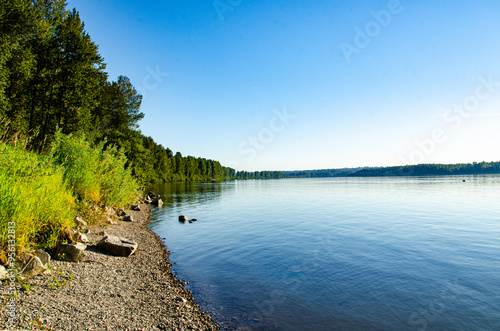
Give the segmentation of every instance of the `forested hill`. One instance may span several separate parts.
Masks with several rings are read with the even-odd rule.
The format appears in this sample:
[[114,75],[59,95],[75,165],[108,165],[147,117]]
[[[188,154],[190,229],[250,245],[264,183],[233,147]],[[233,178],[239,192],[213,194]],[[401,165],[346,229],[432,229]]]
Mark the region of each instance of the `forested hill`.
[[109,81],[105,70],[106,65],[98,51],[98,47],[87,33],[77,11],[67,9],[65,0],[2,0],[0,6],[0,119],[2,123],[2,132],[8,129],[11,135],[32,136],[30,149],[42,152],[49,147],[58,129],[64,134],[85,135],[88,141],[98,143],[104,140],[123,149],[134,174],[143,184],[155,182],[191,180],[202,180],[234,178],[235,169],[224,167],[217,161],[182,155],[160,145],[151,138],[143,135],[138,128],[138,122],[145,116],[140,110],[142,98],[126,76],[120,76],[117,81]]
[[372,168],[368,168],[349,174],[349,176],[356,177],[368,177],[391,176],[427,176],[450,175],[463,175],[486,174],[500,174],[500,162],[483,162],[477,163],[475,162],[470,164],[425,164],[402,166],[388,167]]

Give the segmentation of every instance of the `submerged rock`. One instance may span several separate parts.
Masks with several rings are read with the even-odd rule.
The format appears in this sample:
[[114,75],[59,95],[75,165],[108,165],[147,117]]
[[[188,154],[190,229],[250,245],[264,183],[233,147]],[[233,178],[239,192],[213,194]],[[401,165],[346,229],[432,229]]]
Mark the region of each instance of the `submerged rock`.
[[182,215],[180,215],[179,218],[179,222],[183,222],[183,223],[189,220],[188,219],[186,216]]
[[108,235],[98,242],[96,246],[102,251],[111,255],[127,257],[133,254],[137,250],[138,245],[135,241],[131,239],[113,236]]

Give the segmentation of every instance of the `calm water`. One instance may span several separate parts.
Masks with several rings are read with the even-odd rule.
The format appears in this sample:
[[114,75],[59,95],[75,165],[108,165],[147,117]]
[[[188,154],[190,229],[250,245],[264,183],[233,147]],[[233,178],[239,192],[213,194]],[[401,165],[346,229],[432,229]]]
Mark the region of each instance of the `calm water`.
[[[224,183],[170,184],[154,188],[165,201],[164,207],[153,212],[152,230],[164,238],[177,274],[182,279],[191,282],[188,286],[203,309],[211,313],[226,330],[500,330],[500,176],[461,177],[407,178],[361,178],[295,179],[260,181],[240,181]],[[180,214],[199,220],[191,224],[177,222]]]

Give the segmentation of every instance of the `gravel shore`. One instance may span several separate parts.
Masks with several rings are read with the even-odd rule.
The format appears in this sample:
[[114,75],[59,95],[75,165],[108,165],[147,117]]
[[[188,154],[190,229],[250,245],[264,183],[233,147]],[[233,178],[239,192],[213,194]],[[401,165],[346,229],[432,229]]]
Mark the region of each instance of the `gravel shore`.
[[[141,211],[126,211],[135,218],[133,222],[122,222],[118,225],[110,225],[106,227],[90,227],[89,239],[92,243],[87,248],[87,256],[84,262],[76,263],[56,261],[51,261],[51,274],[33,277],[27,281],[31,291],[18,291],[18,315],[21,319],[18,329],[69,330],[220,330],[215,322],[193,301],[192,294],[184,288],[184,284],[171,272],[171,264],[168,260],[169,253],[158,236],[149,230],[147,226],[151,216],[151,206],[141,204]],[[129,257],[117,257],[104,254],[98,251],[93,245],[103,237],[99,234],[104,230],[107,234],[134,239],[138,244],[138,250]]]

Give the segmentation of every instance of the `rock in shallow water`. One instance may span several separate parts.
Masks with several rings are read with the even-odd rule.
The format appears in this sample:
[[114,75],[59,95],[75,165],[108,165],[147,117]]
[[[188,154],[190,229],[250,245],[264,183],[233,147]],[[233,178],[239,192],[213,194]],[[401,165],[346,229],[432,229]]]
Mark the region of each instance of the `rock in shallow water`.
[[160,207],[163,205],[163,201],[159,198],[155,198],[157,199],[152,200],[151,205],[154,205]]
[[105,236],[102,240],[98,242],[96,246],[102,251],[111,255],[127,257],[133,254],[137,250],[138,245],[135,241],[131,239],[113,236]]

